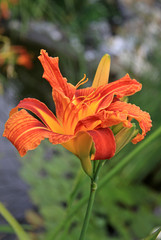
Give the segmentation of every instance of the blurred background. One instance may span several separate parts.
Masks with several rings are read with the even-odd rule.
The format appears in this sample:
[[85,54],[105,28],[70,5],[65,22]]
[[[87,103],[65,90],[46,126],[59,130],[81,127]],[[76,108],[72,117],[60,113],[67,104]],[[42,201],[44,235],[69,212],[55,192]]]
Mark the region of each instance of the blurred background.
[[[42,78],[43,70],[38,58],[41,48],[46,49],[50,56],[59,56],[61,72],[72,84],[76,84],[86,72],[89,81],[86,87],[92,83],[96,68],[102,56],[106,53],[110,54],[112,60],[110,76],[110,82],[121,78],[128,72],[132,78],[136,79],[144,85],[142,91],[129,98],[129,102],[137,104],[144,110],[150,113],[153,123],[153,127],[150,134],[160,126],[161,120],[161,0],[155,0],[69,0],[0,0],[0,131],[2,136],[5,122],[8,118],[9,112],[23,97],[33,97],[42,101],[54,112],[54,105],[51,95],[51,86]],[[0,200],[30,234],[32,240],[64,240],[74,240],[78,238],[82,223],[85,209],[85,205],[71,218],[64,225],[53,238],[55,231],[68,213],[68,205],[72,204],[71,210],[88,192],[89,180],[82,171],[79,160],[60,146],[55,146],[45,141],[35,150],[28,153],[26,157],[20,159],[16,150],[7,139],[0,137]],[[161,137],[158,137],[136,157],[131,160],[122,171],[106,184],[97,195],[87,237],[88,240],[102,239],[125,240],[135,240],[144,238],[153,230],[161,225]],[[104,167],[100,177],[102,177],[137,146],[130,143]],[[4,219],[0,215],[0,240],[13,240],[17,239],[13,232]],[[78,190],[73,190],[76,185]]]

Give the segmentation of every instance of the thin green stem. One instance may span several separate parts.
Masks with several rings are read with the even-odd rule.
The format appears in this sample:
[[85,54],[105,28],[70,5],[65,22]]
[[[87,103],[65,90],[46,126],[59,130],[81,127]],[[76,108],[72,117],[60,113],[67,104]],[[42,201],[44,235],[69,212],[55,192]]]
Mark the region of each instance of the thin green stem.
[[0,212],[1,214],[12,227],[15,232],[17,235],[19,239],[20,240],[30,240],[29,236],[28,235],[23,229],[19,223],[17,221],[9,212],[4,206],[1,202],[0,205]]
[[99,162],[100,161],[96,160],[92,162],[93,164],[93,176],[94,176],[98,166]]
[[98,180],[96,179],[98,179],[100,170],[106,161],[107,160],[99,160],[99,162],[96,170],[94,175],[94,179]]
[[101,168],[103,164],[103,161],[99,161],[97,165],[95,166],[97,166],[94,170],[94,172],[93,179],[91,179],[90,194],[89,198],[86,212],[82,228],[79,240],[84,240],[86,235],[87,230],[89,223],[90,217],[91,215],[94,202],[96,190],[97,190],[97,185],[98,175]]
[[92,210],[95,197],[95,195],[97,187],[97,183],[92,180],[91,181],[91,186],[89,199],[87,208],[83,224],[79,240],[84,240],[85,238],[85,237],[89,223],[90,218]]
[[[11,226],[6,224],[1,224],[0,227],[0,233],[7,233],[11,234],[12,233],[13,234],[15,232]],[[32,226],[24,224],[22,224],[21,227],[26,231],[33,231],[34,230]]]

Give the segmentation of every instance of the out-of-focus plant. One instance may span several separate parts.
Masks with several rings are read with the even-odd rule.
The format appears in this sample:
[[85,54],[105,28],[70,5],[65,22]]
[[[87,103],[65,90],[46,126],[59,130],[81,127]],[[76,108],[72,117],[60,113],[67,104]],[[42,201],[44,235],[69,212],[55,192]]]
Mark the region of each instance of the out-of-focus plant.
[[61,0],[63,1],[55,0],[56,1],[48,0],[50,1],[40,0],[33,1],[31,0],[26,1],[22,0],[18,4],[12,7],[13,18],[20,18],[24,22],[31,20],[41,20],[43,19],[47,21],[51,21],[57,24],[65,29],[69,32],[77,34],[82,39],[84,31],[91,22],[91,21],[95,21],[100,20],[106,17],[111,18],[118,13],[119,16],[119,11],[116,6],[116,3],[101,1],[95,0],[97,1],[82,0],[84,1],[71,1]]
[[1,0],[0,3],[0,54],[0,79],[1,93],[3,90],[3,82],[5,82],[7,77],[8,78],[12,78],[16,76],[15,66],[18,65],[23,66],[28,69],[28,70],[32,68],[33,64],[32,63],[32,55],[28,53],[27,49],[24,47],[20,45],[13,45],[11,42],[10,38],[4,35],[3,35],[5,31],[5,25],[4,23],[8,21],[11,17],[12,15],[11,11],[12,7],[20,3],[19,2],[18,0]]
[[9,38],[4,36],[0,35],[0,66],[5,66],[6,70],[8,76],[13,76],[14,68],[15,65],[20,65],[26,67],[27,69],[31,69],[32,67],[32,63],[31,56],[23,46],[13,45],[11,43]]
[[25,47],[18,45],[12,45],[10,40],[8,37],[1,35],[0,36],[0,70],[1,68],[0,74],[0,78],[1,92],[3,92],[3,85],[6,80],[6,75],[8,79],[9,78],[13,78],[16,74],[15,67],[17,65],[23,66],[28,69],[31,69],[33,65],[32,62],[32,57],[25,48]]
[[19,239],[20,240],[30,240],[29,236],[27,234],[23,229],[21,226],[16,220],[5,207],[0,201],[0,213],[7,221],[12,227],[17,235]]
[[14,5],[15,5],[20,1],[18,0],[1,0],[0,5],[0,19],[5,19],[5,20],[9,19],[11,15],[10,8]]

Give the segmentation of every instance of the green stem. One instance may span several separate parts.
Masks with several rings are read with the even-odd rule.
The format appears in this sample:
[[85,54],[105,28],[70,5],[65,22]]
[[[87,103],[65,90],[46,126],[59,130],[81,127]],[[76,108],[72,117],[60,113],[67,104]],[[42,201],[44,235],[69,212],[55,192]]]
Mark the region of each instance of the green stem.
[[101,168],[104,162],[105,161],[99,161],[96,168],[94,168],[93,173],[93,178],[91,179],[90,194],[89,198],[86,212],[82,228],[79,240],[84,240],[85,238],[85,237],[89,223],[90,218],[94,202],[96,190],[97,190],[97,185],[98,175]]
[[30,240],[29,236],[27,234],[23,229],[21,226],[16,220],[8,211],[1,202],[0,205],[0,212],[1,214],[12,227],[15,232],[17,235],[19,239],[20,240]]
[[95,197],[95,195],[97,187],[97,183],[95,181],[91,180],[91,184],[90,195],[87,208],[86,213],[83,224],[79,240],[84,240],[85,238],[86,232],[88,227],[91,214],[92,210]]

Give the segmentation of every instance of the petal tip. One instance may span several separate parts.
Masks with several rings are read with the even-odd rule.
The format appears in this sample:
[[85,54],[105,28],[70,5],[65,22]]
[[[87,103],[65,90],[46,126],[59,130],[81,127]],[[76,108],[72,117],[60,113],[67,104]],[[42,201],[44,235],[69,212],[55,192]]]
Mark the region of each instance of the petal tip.
[[46,50],[42,49],[40,51],[40,55],[45,54],[43,53],[47,53]]
[[103,57],[103,58],[107,58],[109,61],[111,58],[111,56],[110,55],[106,53]]

